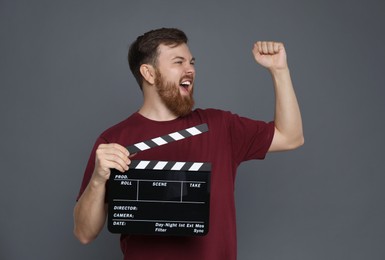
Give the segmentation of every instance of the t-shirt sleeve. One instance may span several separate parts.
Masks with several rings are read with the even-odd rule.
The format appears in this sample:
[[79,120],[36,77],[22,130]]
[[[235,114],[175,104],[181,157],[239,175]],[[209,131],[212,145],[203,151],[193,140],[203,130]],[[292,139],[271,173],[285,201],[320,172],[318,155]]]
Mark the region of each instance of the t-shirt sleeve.
[[92,174],[94,170],[95,164],[95,153],[99,145],[103,143],[108,143],[101,137],[99,137],[96,141],[93,148],[88,161],[84,174],[80,189],[79,193],[76,200],[80,200],[79,199],[83,193],[87,186],[91,178]]
[[244,161],[255,159],[264,159],[272,142],[274,134],[275,127],[273,122],[267,122],[241,117],[235,114],[231,114],[230,119],[230,134],[231,144],[233,149],[235,161],[239,164]]

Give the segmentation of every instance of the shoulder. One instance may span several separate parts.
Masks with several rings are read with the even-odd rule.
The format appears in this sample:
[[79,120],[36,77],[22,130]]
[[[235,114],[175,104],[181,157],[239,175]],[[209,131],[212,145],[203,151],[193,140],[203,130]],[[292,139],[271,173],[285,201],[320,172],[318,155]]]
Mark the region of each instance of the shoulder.
[[107,141],[111,141],[122,134],[123,133],[127,131],[127,129],[132,129],[137,123],[138,119],[136,113],[134,113],[127,118],[110,127],[103,131],[99,136]]

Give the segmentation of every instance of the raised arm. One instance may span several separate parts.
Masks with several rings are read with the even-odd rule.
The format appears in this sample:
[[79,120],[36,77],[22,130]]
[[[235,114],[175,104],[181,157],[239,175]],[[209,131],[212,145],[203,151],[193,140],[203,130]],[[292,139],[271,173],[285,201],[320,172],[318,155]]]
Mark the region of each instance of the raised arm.
[[261,65],[269,70],[272,76],[275,92],[275,115],[274,119],[275,123],[275,133],[269,152],[278,151],[291,150],[303,145],[304,140],[301,115],[294,89],[292,83],[288,66],[286,52],[283,43],[274,42],[259,41],[255,43],[252,51],[256,61]]
[[105,200],[106,188],[106,183],[110,175],[110,169],[114,168],[122,172],[128,170],[128,165],[130,164],[129,153],[126,148],[117,144],[101,144],[96,151],[95,158],[95,168],[89,183],[76,204],[74,210],[74,234],[81,243],[87,244],[94,240],[103,228],[106,220],[107,212],[107,205]]

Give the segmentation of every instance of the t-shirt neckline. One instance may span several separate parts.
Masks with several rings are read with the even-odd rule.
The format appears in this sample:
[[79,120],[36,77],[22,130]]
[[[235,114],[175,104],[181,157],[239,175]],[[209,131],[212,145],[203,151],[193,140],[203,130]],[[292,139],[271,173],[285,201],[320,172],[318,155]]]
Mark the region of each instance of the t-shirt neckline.
[[137,112],[134,113],[134,117],[135,115],[138,119],[139,120],[143,121],[144,123],[148,123],[162,125],[173,124],[181,120],[181,118],[179,117],[175,118],[175,119],[163,121],[159,121],[151,119],[148,118],[144,116],[137,111]]

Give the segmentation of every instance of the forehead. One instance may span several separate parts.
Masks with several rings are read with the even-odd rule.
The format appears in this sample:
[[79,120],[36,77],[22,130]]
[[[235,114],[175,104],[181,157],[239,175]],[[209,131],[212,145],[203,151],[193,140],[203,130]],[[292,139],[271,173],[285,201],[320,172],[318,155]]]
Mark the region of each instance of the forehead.
[[193,58],[191,53],[187,45],[187,44],[184,43],[176,46],[170,45],[172,46],[161,44],[158,48],[158,54],[159,52],[158,60],[168,60],[173,59],[177,57],[181,57],[187,60],[191,60]]

